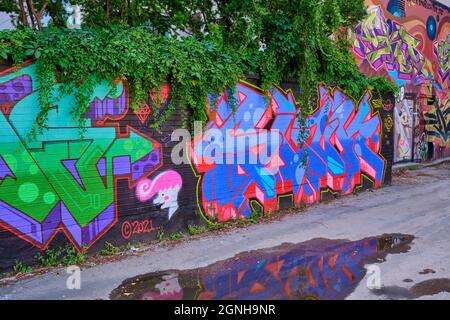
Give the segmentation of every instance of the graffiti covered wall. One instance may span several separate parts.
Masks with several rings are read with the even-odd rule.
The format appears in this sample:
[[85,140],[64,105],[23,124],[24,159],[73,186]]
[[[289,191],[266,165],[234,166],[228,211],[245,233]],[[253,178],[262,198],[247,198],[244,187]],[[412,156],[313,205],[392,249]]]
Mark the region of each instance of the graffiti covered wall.
[[[369,93],[365,94],[357,103],[338,89],[319,88],[319,107],[308,120],[311,133],[306,145],[302,148],[297,144],[298,128],[296,119],[298,111],[292,92],[286,93],[273,87],[271,101],[267,102],[262,93],[254,87],[246,84],[239,84],[236,89],[235,99],[239,102],[234,112],[228,105],[225,93],[210,109],[210,118],[203,136],[193,144],[193,163],[199,178],[197,197],[201,203],[202,211],[207,219],[217,217],[221,222],[242,216],[248,218],[255,210],[267,212],[280,209],[282,202],[287,203],[287,207],[313,203],[322,199],[324,193],[350,194],[364,182],[375,188],[383,183],[387,163],[381,152],[381,141],[386,140],[389,147],[392,127],[384,128],[380,114],[388,112],[382,108],[380,102],[378,112],[371,107]],[[223,143],[234,139],[236,143]],[[303,166],[302,159],[307,159]],[[229,148],[233,144],[237,148]]]
[[93,250],[98,250],[107,241],[117,245],[155,237],[160,229],[167,233],[186,228],[189,223],[195,224],[199,222],[199,217],[195,212],[196,207],[189,195],[194,193],[194,187],[182,182],[194,180],[194,175],[189,165],[181,165],[173,168],[170,161],[170,151],[174,143],[170,138],[171,132],[182,123],[180,119],[171,119],[161,128],[162,134],[148,128],[152,102],[150,97],[148,103],[135,112],[129,108],[126,84],[119,81],[116,91],[106,83],[96,83],[91,98],[90,110],[87,114],[87,128],[82,139],[70,113],[75,103],[76,88],[72,94],[59,96],[58,83],[53,86],[54,107],[48,114],[48,129],[34,141],[27,138],[38,113],[38,85],[34,64],[19,70],[6,70],[0,76],[0,135],[2,139],[0,150],[0,268],[13,265],[16,258],[26,262],[49,246],[59,247],[68,243],[81,252],[94,245]]
[[[127,84],[119,80],[115,88],[104,81],[94,85],[84,136],[80,135],[71,113],[76,104],[76,88],[70,93],[59,91],[61,84],[55,83],[52,92],[54,104],[48,115],[48,128],[34,140],[28,137],[39,110],[39,93],[35,65],[30,64],[21,69],[7,69],[0,74],[0,234],[0,269],[11,267],[16,261],[31,262],[38,253],[47,248],[75,247],[79,252],[100,250],[108,242],[116,246],[157,238],[158,233],[169,235],[173,232],[187,230],[188,225],[196,225],[216,219],[223,221],[315,202],[351,193],[361,188],[375,188],[390,182],[390,167],[392,163],[393,127],[392,100],[374,99],[368,92],[356,101],[337,88],[318,87],[320,99],[317,108],[308,120],[311,134],[305,145],[298,144],[297,107],[292,90],[272,89],[272,99],[265,98],[259,89],[247,83],[238,83],[234,97],[238,103],[233,114],[225,92],[218,100],[210,99],[209,120],[201,134],[188,143],[188,163],[174,165],[172,153],[178,142],[171,139],[171,135],[182,123],[180,115],[174,115],[158,130],[149,129],[152,119],[157,119],[167,105],[154,107],[152,97],[136,112],[129,107]],[[166,102],[170,99],[170,88],[164,87],[163,97]],[[286,84],[285,89],[296,86]]]
[[369,14],[354,30],[353,39],[353,51],[361,71],[367,74],[384,76],[394,81],[402,88],[397,98],[395,109],[395,161],[425,161],[450,156],[449,123],[449,97],[450,81],[449,77],[450,21],[450,8],[432,0],[365,0]]

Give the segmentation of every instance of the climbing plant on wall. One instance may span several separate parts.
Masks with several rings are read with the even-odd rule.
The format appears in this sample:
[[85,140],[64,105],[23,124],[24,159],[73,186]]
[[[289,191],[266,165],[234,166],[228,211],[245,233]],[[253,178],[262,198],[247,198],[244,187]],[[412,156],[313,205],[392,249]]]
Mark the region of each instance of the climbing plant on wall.
[[[347,33],[365,14],[363,0],[352,1],[342,0],[266,0],[244,1],[201,0],[193,1],[144,0],[130,1],[119,0],[95,1],[71,1],[83,5],[84,23],[82,30],[68,30],[63,27],[61,19],[53,18],[49,27],[37,31],[24,23],[23,16],[16,23],[20,26],[15,30],[0,31],[0,58],[13,60],[16,65],[20,65],[27,59],[35,59],[40,85],[40,103],[41,107],[32,136],[45,131],[48,110],[52,107],[51,95],[52,85],[55,81],[62,82],[62,92],[76,88],[77,104],[73,110],[74,119],[82,130],[93,81],[105,79],[112,83],[118,78],[127,81],[130,90],[131,106],[136,109],[145,101],[149,92],[158,93],[163,83],[167,82],[171,89],[171,97],[168,108],[162,116],[154,121],[153,126],[159,127],[176,108],[189,109],[193,120],[207,121],[207,95],[213,93],[221,93],[225,87],[233,88],[238,80],[253,72],[261,74],[262,88],[268,93],[271,85],[276,85],[289,78],[297,78],[300,90],[300,129],[299,142],[305,141],[308,134],[306,118],[315,99],[318,84],[338,85],[352,96],[359,97],[365,89],[374,89],[383,93],[395,91],[395,86],[382,78],[367,78],[359,72],[349,49]],[[56,8],[63,10],[64,6],[53,7],[50,17],[61,17]]]

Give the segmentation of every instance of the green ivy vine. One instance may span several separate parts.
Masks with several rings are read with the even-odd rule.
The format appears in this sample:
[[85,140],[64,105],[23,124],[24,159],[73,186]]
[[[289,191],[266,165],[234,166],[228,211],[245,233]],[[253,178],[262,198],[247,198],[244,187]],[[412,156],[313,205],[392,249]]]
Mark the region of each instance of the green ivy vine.
[[[208,121],[207,96],[217,96],[227,88],[235,88],[236,83],[250,73],[258,73],[261,78],[261,85],[269,97],[270,87],[292,78],[297,79],[300,92],[298,121],[300,126],[299,143],[305,143],[309,133],[307,119],[317,100],[317,87],[320,82],[332,86],[337,85],[353,97],[360,97],[365,90],[372,90],[381,95],[396,92],[396,86],[382,77],[369,78],[358,71],[348,40],[348,31],[365,16],[363,0],[293,0],[216,1],[214,6],[211,1],[150,1],[148,14],[139,9],[139,5],[127,8],[125,1],[111,1],[107,13],[93,2],[76,1],[85,5],[86,26],[79,30],[70,30],[58,24],[56,18],[48,27],[38,31],[26,26],[0,31],[0,58],[11,61],[19,67],[28,59],[36,60],[40,110],[31,134],[34,139],[45,130],[49,110],[53,107],[54,83],[59,82],[60,93],[73,92],[75,87],[77,103],[72,112],[74,119],[83,134],[93,83],[104,79],[114,86],[119,79],[127,82],[131,106],[135,111],[147,101],[149,92],[155,93],[156,108],[161,108],[158,94],[165,83],[170,85],[170,99],[162,114],[153,119],[151,127],[158,129],[175,111],[181,113],[183,122],[187,125],[187,113],[192,121]],[[231,91],[229,105],[233,110],[236,105]],[[50,16],[61,16],[50,11]]]

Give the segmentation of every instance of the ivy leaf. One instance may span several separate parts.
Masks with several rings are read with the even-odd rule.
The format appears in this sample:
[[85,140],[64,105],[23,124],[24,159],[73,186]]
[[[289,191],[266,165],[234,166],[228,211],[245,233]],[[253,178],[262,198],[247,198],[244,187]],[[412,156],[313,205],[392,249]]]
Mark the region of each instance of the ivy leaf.
[[[124,1],[110,1],[110,10],[107,16],[104,6],[98,6],[98,1],[83,0],[83,30],[70,30],[55,24],[41,32],[26,28],[0,31],[0,57],[11,58],[17,64],[23,63],[24,57],[36,57],[39,67],[37,71],[41,112],[38,127],[45,128],[46,114],[51,107],[56,68],[59,82],[68,90],[76,88],[78,101],[72,114],[80,127],[85,124],[84,114],[92,93],[93,82],[107,80],[110,84],[116,79],[124,79],[130,89],[130,104],[137,107],[158,83],[168,82],[170,89],[171,103],[167,110],[158,114],[151,126],[159,127],[173,111],[187,107],[192,120],[207,121],[206,98],[210,92],[222,93],[225,88],[234,88],[237,81],[257,72],[261,74],[261,87],[265,90],[292,77],[298,78],[302,112],[307,114],[312,105],[311,99],[316,94],[318,82],[340,85],[343,90],[358,96],[371,84],[377,89],[391,90],[394,86],[385,79],[371,81],[359,72],[356,62],[350,51],[351,45],[346,39],[335,41],[330,36],[337,33],[340,27],[351,28],[365,15],[364,0],[270,0],[247,1],[238,0],[214,1],[218,7],[213,10],[204,4],[209,1],[161,0],[132,0],[133,5],[120,8]],[[202,19],[194,18],[191,12],[198,12]],[[168,36],[169,31],[175,31],[178,36]],[[302,123],[301,127],[307,130],[308,126]]]
[[33,50],[35,49],[28,49],[24,52],[25,56],[33,56],[35,51]]

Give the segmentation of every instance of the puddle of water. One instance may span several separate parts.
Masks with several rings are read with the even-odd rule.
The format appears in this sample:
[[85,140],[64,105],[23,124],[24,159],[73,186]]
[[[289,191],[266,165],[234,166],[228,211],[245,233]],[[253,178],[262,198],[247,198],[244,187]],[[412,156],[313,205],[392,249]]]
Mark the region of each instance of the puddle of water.
[[232,258],[212,264],[207,267],[189,270],[170,270],[142,275],[126,280],[109,295],[111,299],[189,300],[222,299],[230,300],[251,299],[343,299],[351,293],[367,272],[363,265],[375,262],[383,261],[388,253],[400,253],[408,251],[414,237],[410,235],[390,234],[363,239],[359,241],[333,240],[320,238],[297,244],[285,244],[272,248],[242,253]]

